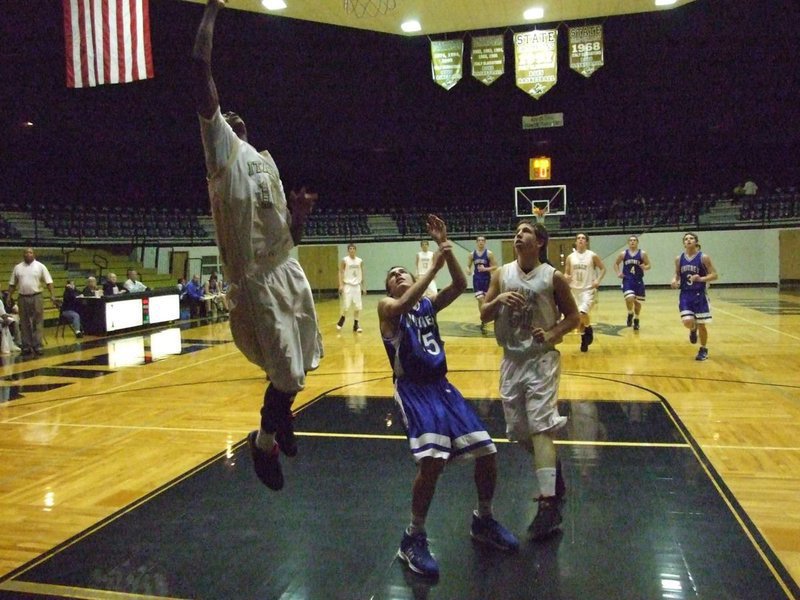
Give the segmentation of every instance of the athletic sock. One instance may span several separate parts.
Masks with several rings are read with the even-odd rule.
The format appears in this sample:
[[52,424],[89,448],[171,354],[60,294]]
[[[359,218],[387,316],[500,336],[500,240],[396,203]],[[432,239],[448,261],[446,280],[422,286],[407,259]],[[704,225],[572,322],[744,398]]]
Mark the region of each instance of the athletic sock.
[[480,500],[479,499],[477,509],[475,513],[478,517],[482,518],[493,515],[492,504],[491,500],[486,501]]
[[413,535],[419,533],[425,533],[425,517],[412,516],[411,521],[406,531],[409,535]]
[[536,470],[536,475],[539,486],[540,496],[549,497],[555,496],[556,480],[556,467],[551,468],[541,468]]
[[261,449],[268,451],[274,447],[275,443],[275,433],[267,433],[260,429],[259,430],[256,439],[256,446]]

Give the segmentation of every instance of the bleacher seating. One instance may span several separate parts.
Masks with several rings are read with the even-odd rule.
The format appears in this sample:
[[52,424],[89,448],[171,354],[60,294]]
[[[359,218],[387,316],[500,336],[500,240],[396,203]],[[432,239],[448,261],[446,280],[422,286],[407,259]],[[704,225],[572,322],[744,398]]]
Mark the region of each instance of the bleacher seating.
[[769,193],[752,196],[743,195],[737,198],[740,208],[739,216],[742,221],[757,222],[785,222],[792,223],[800,220],[800,193],[793,185],[785,189],[777,188]]
[[[579,230],[610,233],[621,233],[695,228],[752,227],[778,223],[782,225],[800,224],[800,193],[794,185],[751,196],[735,196],[731,193],[693,193],[627,196],[598,194],[585,198],[571,196],[566,216],[547,216],[545,223],[554,235],[571,235]],[[213,221],[206,208],[135,207],[122,204],[100,207],[29,205],[23,207],[10,202],[0,208],[0,241],[9,244],[31,243],[37,246],[130,244],[137,245],[212,245],[216,242]],[[425,236],[427,212],[435,212],[445,219],[452,234],[464,237],[480,236],[499,237],[510,235],[519,220],[510,204],[503,201],[465,202],[455,198],[437,202],[423,198],[416,206],[408,201],[374,202],[371,210],[360,207],[345,207],[334,204],[320,204],[310,216],[305,229],[305,241],[318,243],[366,240],[416,239]]]

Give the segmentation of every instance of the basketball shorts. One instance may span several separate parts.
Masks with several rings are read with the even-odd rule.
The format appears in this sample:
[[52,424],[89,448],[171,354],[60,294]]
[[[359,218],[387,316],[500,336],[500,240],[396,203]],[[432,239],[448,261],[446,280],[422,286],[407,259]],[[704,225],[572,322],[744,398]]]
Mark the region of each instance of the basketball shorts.
[[597,290],[593,287],[588,289],[571,289],[572,293],[577,305],[579,312],[585,314],[589,313],[594,304]]
[[490,275],[481,273],[480,276],[476,275],[473,276],[473,286],[474,294],[476,298],[482,298],[488,292],[490,281]]
[[342,311],[344,312],[352,308],[357,311],[362,311],[362,297],[360,284],[355,285],[349,284],[345,284],[343,287],[342,300],[341,298],[342,306]]
[[679,308],[682,321],[693,319],[699,323],[710,323],[712,319],[710,305],[708,298],[704,290],[697,291],[689,290],[681,290],[679,298]]
[[622,280],[621,288],[625,298],[633,297],[640,302],[645,302],[645,285],[643,280],[637,279],[626,279],[628,278]]
[[416,383],[400,377],[395,384],[395,400],[399,407],[413,457],[416,462],[425,457],[460,460],[496,453],[496,447],[478,416],[456,388],[445,378],[429,383]]
[[318,368],[323,350],[311,288],[299,263],[294,258],[288,258],[285,262],[270,270],[247,275],[242,281],[231,284],[228,296],[230,311],[229,323],[235,344],[248,360],[264,369],[271,383],[283,392],[296,392],[304,388],[306,372]]
[[560,353],[554,349],[538,356],[521,360],[504,357],[500,369],[500,391],[509,439],[519,443],[528,449],[532,448],[531,435],[558,430],[566,424],[568,418],[558,414],[557,399],[560,380]]

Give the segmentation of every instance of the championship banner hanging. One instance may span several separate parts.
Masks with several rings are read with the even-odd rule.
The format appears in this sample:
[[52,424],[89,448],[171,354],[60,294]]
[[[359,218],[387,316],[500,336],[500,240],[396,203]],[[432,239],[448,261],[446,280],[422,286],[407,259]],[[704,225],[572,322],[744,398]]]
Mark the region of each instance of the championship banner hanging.
[[504,74],[504,65],[505,61],[504,52],[504,40],[502,35],[496,35],[494,36],[481,36],[472,38],[471,59],[471,66],[472,76],[486,85],[490,85],[497,79]]
[[522,33],[514,34],[516,85],[521,89],[536,99],[538,99],[557,83],[557,39],[558,29],[552,30],[538,30]]
[[569,29],[569,54],[570,68],[588,78],[598,69],[604,65],[604,55],[603,26],[599,25],[575,27]]
[[445,40],[443,41],[431,41],[432,72],[433,80],[438,84],[448,90],[455,86],[462,77],[463,70],[462,68],[464,47],[463,49],[463,40]]

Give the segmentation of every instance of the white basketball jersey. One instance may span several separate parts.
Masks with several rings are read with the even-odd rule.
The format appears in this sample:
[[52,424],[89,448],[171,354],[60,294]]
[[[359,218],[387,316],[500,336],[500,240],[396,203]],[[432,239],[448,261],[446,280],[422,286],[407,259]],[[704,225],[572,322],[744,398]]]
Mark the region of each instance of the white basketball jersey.
[[532,329],[537,328],[548,330],[558,323],[560,312],[555,301],[553,286],[554,267],[545,263],[538,266],[529,273],[523,272],[516,261],[502,265],[500,277],[500,292],[515,291],[525,296],[526,304],[522,310],[515,310],[506,305],[501,305],[495,324],[495,336],[498,344],[504,348],[506,356],[519,357],[535,356],[554,349],[553,344],[544,344],[535,341],[532,335]]
[[362,280],[362,271],[361,269],[362,259],[358,257],[354,258],[350,258],[349,255],[343,258],[344,263],[343,282],[348,285],[360,285]]
[[573,251],[567,258],[571,265],[571,275],[570,288],[581,290],[591,289],[596,277],[596,272],[593,259],[596,254],[590,250],[586,250],[581,253]]
[[432,251],[419,251],[417,254],[418,259],[417,263],[418,267],[418,275],[421,276],[427,273],[430,268],[432,263],[433,253]]
[[267,150],[260,153],[249,144],[239,139],[222,117],[218,108],[211,120],[200,119],[208,173],[209,194],[220,254],[226,269],[226,278],[234,282],[241,280],[247,272],[257,269],[270,269],[285,261],[294,245],[290,232],[291,219],[277,167]]

